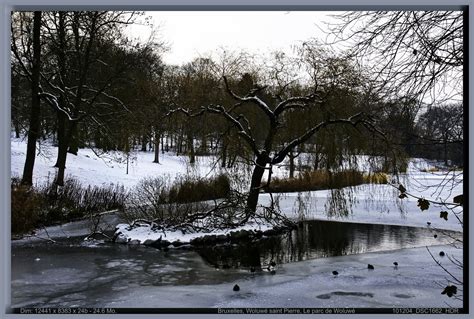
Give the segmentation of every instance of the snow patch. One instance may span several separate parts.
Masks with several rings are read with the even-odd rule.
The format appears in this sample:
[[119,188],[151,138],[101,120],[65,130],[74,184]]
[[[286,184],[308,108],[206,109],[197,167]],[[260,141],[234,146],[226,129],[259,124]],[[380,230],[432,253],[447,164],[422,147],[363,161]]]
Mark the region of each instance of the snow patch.
[[171,243],[175,242],[179,242],[183,244],[189,244],[192,240],[206,236],[217,236],[222,235],[226,236],[232,233],[241,231],[243,230],[256,232],[259,231],[264,231],[274,228],[271,224],[264,222],[253,222],[249,222],[242,226],[230,229],[218,230],[213,230],[209,232],[202,232],[184,233],[178,230],[171,231],[161,230],[153,230],[152,225],[142,224],[133,227],[129,224],[123,223],[117,225],[115,234],[117,243],[129,243],[134,241],[138,241],[138,243],[143,244],[147,241],[165,240]]

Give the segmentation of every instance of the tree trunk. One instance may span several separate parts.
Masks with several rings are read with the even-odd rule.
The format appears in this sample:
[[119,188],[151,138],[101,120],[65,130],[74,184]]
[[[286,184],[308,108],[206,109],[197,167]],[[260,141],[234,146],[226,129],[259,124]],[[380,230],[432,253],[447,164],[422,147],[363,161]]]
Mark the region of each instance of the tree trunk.
[[182,148],[183,146],[182,147],[183,142],[182,144],[183,135],[182,131],[181,131],[178,136],[176,142],[176,155],[178,155],[182,153],[183,152]]
[[20,127],[18,121],[14,121],[15,139],[16,138],[20,138]]
[[155,129],[154,134],[154,163],[159,163],[159,149],[160,137],[160,133],[158,133]]
[[79,133],[77,129],[77,125],[73,125],[72,127],[71,125],[70,139],[69,137],[68,153],[75,155],[77,155],[79,146],[78,145],[78,141],[79,137],[78,135]]
[[[59,46],[56,51],[57,58],[60,75],[61,80],[59,85],[62,91],[66,92],[65,86],[67,82],[66,47],[66,33],[65,12],[58,12],[59,21],[58,28],[57,33],[58,31]],[[59,153],[63,154],[64,152],[63,148],[67,148],[69,146],[64,143],[66,134],[67,116],[62,112],[58,111],[57,116],[58,122],[57,129],[58,157],[56,162],[55,167],[59,167]],[[60,94],[58,104],[64,107],[65,103],[65,99],[63,94]]]
[[188,137],[188,141],[187,141],[189,153],[190,160],[190,164],[194,164],[196,160],[195,155],[194,141],[193,136],[189,134]]
[[57,163],[58,171],[56,177],[55,184],[62,186],[64,185],[64,181],[68,147],[71,137],[74,131],[76,130],[77,122],[69,122],[69,129],[65,135],[62,146],[58,147],[58,158]]
[[126,163],[126,175],[128,175],[129,171],[129,152],[127,152]]
[[142,142],[141,145],[141,150],[142,152],[146,152],[147,150],[147,141],[146,134],[143,134],[141,142]]
[[67,156],[67,147],[66,149],[62,151],[58,149],[58,155],[57,164],[58,169],[55,181],[56,186],[57,185],[62,186],[64,185],[65,167]]
[[[170,147],[169,145],[170,141],[169,136],[169,131],[166,135],[165,147],[165,151],[168,152],[170,151]],[[162,146],[163,148],[163,145]]]
[[[65,12],[58,12],[59,20],[58,30],[59,46],[56,52],[61,80],[60,83],[61,90],[65,92],[66,91],[65,84],[67,80],[66,49]],[[59,154],[64,154],[67,150],[68,145],[65,142],[66,136],[67,116],[63,112],[57,111],[57,131],[58,153],[56,164],[54,166],[59,168],[60,164]],[[60,94],[58,104],[64,107],[65,103],[65,99],[63,94]]]
[[226,167],[227,153],[227,145],[224,145],[222,148],[222,164],[221,166],[225,168]]
[[[57,131],[58,151],[57,160],[55,165],[53,166],[59,168],[59,166],[60,158],[59,160],[60,155],[67,151],[67,146],[69,146],[65,143],[66,137],[66,129],[67,119],[65,114],[61,112],[58,112],[58,126]],[[59,102],[60,104],[62,100],[61,97]]]
[[161,146],[162,154],[166,153],[165,152],[165,150],[163,146],[164,146],[164,134],[160,134],[161,138],[160,136],[161,140]]
[[222,151],[221,155],[222,161],[221,167],[224,168],[226,167],[227,152],[227,148],[228,148],[227,144],[223,139],[222,144]]
[[36,143],[40,133],[40,100],[39,96],[40,66],[41,45],[40,41],[41,15],[41,11],[34,11],[33,34],[33,63],[32,72],[31,95],[31,105],[30,120],[28,134],[27,150],[22,179],[22,183],[26,185],[32,185],[34,162],[35,164],[36,150]]
[[295,165],[294,162],[295,157],[293,151],[290,151],[288,155],[289,157],[289,176],[290,178],[294,178]]
[[258,158],[252,174],[250,189],[249,194],[247,198],[246,210],[247,214],[251,214],[255,213],[258,202],[258,197],[259,197],[261,181],[265,171],[266,162],[262,159]]

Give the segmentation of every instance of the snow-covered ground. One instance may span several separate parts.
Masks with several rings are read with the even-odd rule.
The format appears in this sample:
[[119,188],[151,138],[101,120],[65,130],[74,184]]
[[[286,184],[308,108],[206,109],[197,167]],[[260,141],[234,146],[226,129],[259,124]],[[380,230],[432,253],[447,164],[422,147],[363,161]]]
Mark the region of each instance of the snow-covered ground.
[[[80,149],[77,156],[68,154],[66,176],[77,178],[83,185],[103,185],[116,184],[123,185],[128,189],[132,189],[144,177],[164,176],[173,180],[178,176],[190,173],[199,176],[208,176],[213,174],[213,168],[221,169],[212,157],[197,157],[197,165],[190,166],[188,156],[177,156],[172,153],[160,154],[160,164],[153,163],[153,152],[134,152],[129,165],[129,173],[126,175],[126,165],[124,156],[119,152],[113,152],[99,157],[90,149]],[[385,185],[362,185],[351,190],[347,188],[342,191],[347,195],[351,193],[355,202],[352,208],[353,213],[349,218],[354,220],[381,222],[387,218],[389,223],[393,222],[417,226],[425,225],[428,218],[432,222],[437,219],[433,214],[438,210],[433,207],[422,213],[416,205],[416,200],[411,198],[398,200],[398,192],[392,187]],[[462,184],[463,175],[461,171],[453,172],[447,175],[442,172],[422,172],[421,169],[428,170],[435,166],[425,160],[415,159],[410,162],[407,175],[400,175],[400,181],[410,193],[430,199],[452,202],[453,197],[463,193]],[[46,142],[41,145],[35,164],[34,175],[34,184],[40,184],[53,179],[56,171],[54,165],[57,153],[57,148]],[[12,176],[21,176],[26,155],[26,142],[22,139],[11,138],[11,166]],[[304,192],[301,197],[309,200],[308,205],[315,212],[321,212],[331,191]],[[281,194],[281,205],[285,214],[294,214],[298,204],[296,200],[297,193]],[[359,156],[357,166],[362,170],[367,170],[370,166],[365,156]],[[273,176],[287,176],[286,167],[280,166],[274,169]],[[451,228],[457,223],[453,218],[448,218],[448,222],[439,224],[438,226]],[[265,204],[268,200],[268,195],[262,194],[260,203]],[[438,188],[440,184],[450,184],[454,180],[453,187]]]
[[[343,200],[338,199],[339,203],[346,206],[349,214],[331,215],[327,214],[326,210],[333,202],[329,199],[334,196],[330,190],[307,192],[301,194],[295,193],[288,193],[280,194],[280,208],[288,217],[298,218],[301,211],[306,219],[316,219],[384,224],[415,226],[420,226],[427,227],[429,222],[431,228],[447,229],[451,230],[462,231],[462,227],[452,213],[448,213],[448,220],[440,219],[440,212],[447,209],[438,205],[430,205],[429,209],[424,211],[419,210],[417,199],[411,197],[400,200],[398,197],[399,191],[393,187],[388,185],[363,185],[352,188],[345,188],[341,191],[347,197]],[[262,194],[259,199],[259,203],[263,205],[268,205],[271,197],[267,194]],[[462,194],[462,188],[455,193]],[[302,203],[298,198],[302,198]]]
[[[66,177],[77,178],[83,185],[95,185],[100,186],[112,184],[122,185],[129,189],[135,186],[142,179],[146,177],[162,176],[173,179],[178,175],[186,174],[187,172],[201,176],[205,176],[210,173],[211,160],[207,157],[197,157],[198,166],[190,167],[188,156],[175,156],[170,153],[160,154],[160,163],[153,163],[154,156],[152,152],[134,152],[129,159],[129,171],[126,175],[126,158],[121,152],[113,152],[99,156],[91,149],[80,149],[77,156],[71,154],[67,154],[66,171]],[[52,146],[50,142],[44,142],[39,148],[39,154],[36,158],[34,169],[34,184],[41,184],[53,180],[57,169],[54,166],[57,155],[57,147]],[[11,176],[21,176],[26,156],[26,142],[22,139],[11,138]]]
[[231,229],[223,230],[215,230],[211,232],[202,233],[200,232],[186,233],[184,234],[180,231],[171,231],[161,232],[152,230],[150,225],[145,225],[127,230],[129,224],[121,224],[117,225],[117,233],[121,233],[116,240],[119,242],[121,238],[125,242],[134,240],[144,244],[146,240],[150,240],[154,241],[160,239],[172,242],[179,241],[183,243],[188,243],[192,240],[203,236],[204,235],[210,236],[211,235],[227,235],[233,232],[237,232],[242,230],[263,231],[273,228],[269,223],[262,223],[250,222],[242,226]]
[[[298,193],[284,193],[276,195],[282,212],[290,218],[322,219],[358,222],[416,226],[427,226],[428,221],[435,228],[462,231],[462,227],[452,212],[448,211],[448,220],[441,219],[439,215],[446,208],[439,205],[430,205],[429,209],[422,212],[417,205],[417,199],[410,197],[399,200],[399,190],[389,185],[362,185],[352,188],[345,188],[339,191],[328,190]],[[115,152],[98,157],[96,153],[90,149],[80,149],[77,156],[68,154],[66,175],[76,178],[85,185],[97,185],[120,184],[129,189],[133,188],[144,177],[164,176],[173,181],[177,176],[190,173],[199,176],[208,176],[215,173],[212,168],[219,168],[211,157],[198,157],[197,165],[191,166],[187,156],[177,156],[171,153],[160,154],[160,164],[153,163],[153,152],[136,152],[132,155],[127,175],[123,154]],[[399,182],[405,186],[409,193],[432,200],[452,202],[453,197],[463,193],[462,172],[453,172],[447,175],[442,172],[423,172],[435,166],[423,159],[414,159],[409,164],[407,174],[400,176]],[[42,183],[53,178],[56,170],[53,166],[56,156],[57,148],[46,142],[41,145],[39,155],[36,161],[34,175],[35,183]],[[12,176],[20,176],[26,155],[26,144],[24,140],[11,138],[11,160]],[[159,238],[159,234],[151,234],[148,227],[129,232],[123,231],[127,238],[144,241],[147,235],[151,238]],[[370,165],[367,156],[358,156],[356,165],[362,170],[368,170]],[[284,166],[274,168],[274,176],[285,176],[287,172]],[[267,194],[261,194],[259,204],[268,205],[271,197]],[[336,215],[327,213],[333,205]],[[439,184],[448,184],[440,189]],[[345,210],[348,214],[337,214]],[[254,227],[250,224],[247,228]],[[187,240],[184,236],[181,240]]]

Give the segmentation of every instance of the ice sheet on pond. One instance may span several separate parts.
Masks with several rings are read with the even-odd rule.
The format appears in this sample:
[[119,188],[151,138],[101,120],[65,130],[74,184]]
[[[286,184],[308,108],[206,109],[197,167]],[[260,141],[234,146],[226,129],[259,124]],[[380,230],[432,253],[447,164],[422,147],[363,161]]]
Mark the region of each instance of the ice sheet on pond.
[[[453,302],[445,296],[440,297],[441,285],[447,283],[446,274],[435,264],[425,247],[381,252],[366,253],[372,249],[393,249],[392,244],[386,244],[387,240],[397,243],[390,231],[386,231],[380,243],[373,236],[366,242],[370,245],[353,255],[334,257],[324,250],[328,243],[313,244],[292,253],[288,251],[288,247],[274,245],[255,251],[252,243],[244,244],[248,253],[259,258],[257,271],[251,270],[253,260],[248,259],[237,247],[229,246],[222,251],[203,248],[202,251],[178,250],[162,251],[140,245],[118,245],[104,242],[92,247],[82,245],[81,241],[66,240],[55,243],[33,242],[27,245],[13,245],[12,250],[12,300],[14,306],[35,306],[142,307],[297,307],[324,307],[330,304],[340,307],[351,306],[366,307],[405,306],[442,306],[444,301]],[[442,250],[449,256],[462,257],[462,251],[449,246],[429,246],[435,257]],[[365,245],[361,229],[354,232],[344,230],[357,246]],[[437,258],[462,281],[462,272],[454,268],[446,257]],[[274,273],[266,269],[271,261],[276,261]],[[231,289],[236,283],[241,287],[238,293]],[[398,247],[411,247],[405,244],[404,236]],[[230,259],[229,253],[235,255],[235,264]],[[374,270],[366,269],[369,263],[374,266]],[[336,242],[347,241],[336,236]],[[208,252],[219,260],[209,258]],[[378,226],[371,226],[376,234]],[[332,271],[337,271],[339,275],[333,276]],[[430,245],[439,241],[431,239]],[[315,249],[324,253],[312,253]],[[394,260],[398,262],[397,268],[393,264]]]
[[[129,289],[121,296],[105,305],[112,307],[132,307],[138,303],[144,307],[221,307],[225,308],[240,307],[376,307],[444,307],[448,306],[461,307],[461,302],[440,294],[440,286],[446,285],[446,275],[432,260],[425,248],[416,248],[384,253],[375,253],[320,259],[278,266],[275,275],[253,276],[218,285],[201,285],[150,287],[143,289]],[[447,246],[431,247],[434,252],[441,250],[459,256],[459,252]],[[445,263],[462,280],[462,272]],[[241,287],[237,293],[231,289],[236,282]],[[367,263],[373,264],[376,268],[372,271],[367,269]],[[332,269],[338,269],[340,274],[336,276],[331,275]],[[396,270],[392,264],[394,260],[398,260],[400,264]]]

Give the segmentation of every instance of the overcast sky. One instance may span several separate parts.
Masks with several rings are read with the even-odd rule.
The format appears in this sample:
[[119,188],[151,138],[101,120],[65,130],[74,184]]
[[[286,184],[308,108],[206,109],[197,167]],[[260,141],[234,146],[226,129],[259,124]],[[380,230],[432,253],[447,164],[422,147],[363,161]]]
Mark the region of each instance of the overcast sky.
[[[159,38],[167,42],[171,50],[164,54],[164,62],[171,64],[182,64],[190,61],[197,56],[207,54],[221,47],[238,50],[242,49],[250,53],[263,54],[268,51],[279,50],[290,52],[292,46],[310,38],[318,38],[322,39],[326,36],[317,26],[324,28],[323,22],[332,20],[329,15],[336,12],[294,11],[235,11],[231,12],[167,11],[145,12],[152,17],[153,24],[159,27]],[[142,26],[135,26],[131,32],[134,37],[139,37],[145,40],[149,37],[150,28]]]

